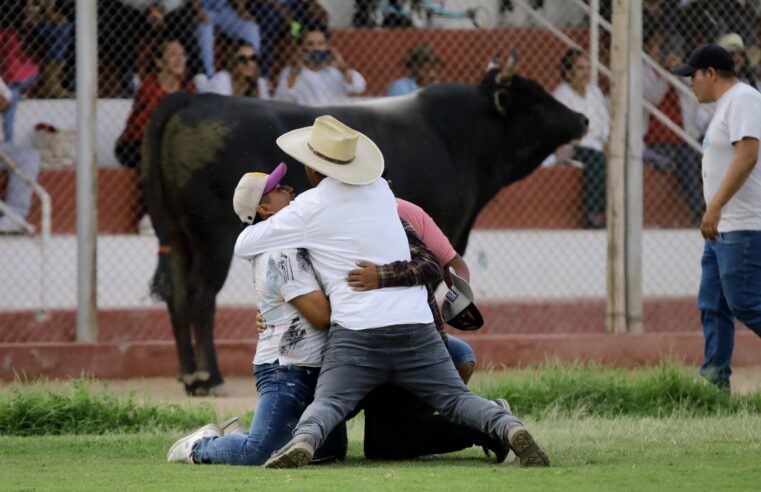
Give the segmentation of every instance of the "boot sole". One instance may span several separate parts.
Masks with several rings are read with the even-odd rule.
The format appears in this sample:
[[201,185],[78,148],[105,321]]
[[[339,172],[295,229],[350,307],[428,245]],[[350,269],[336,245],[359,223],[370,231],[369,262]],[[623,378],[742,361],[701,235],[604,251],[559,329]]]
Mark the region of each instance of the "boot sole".
[[546,467],[550,466],[550,462],[548,456],[525,428],[519,428],[508,431],[508,440],[511,447],[520,460],[521,466],[532,467]]
[[269,459],[264,466],[266,468],[296,468],[308,464],[312,459],[314,452],[311,445],[304,442],[298,442],[280,454]]

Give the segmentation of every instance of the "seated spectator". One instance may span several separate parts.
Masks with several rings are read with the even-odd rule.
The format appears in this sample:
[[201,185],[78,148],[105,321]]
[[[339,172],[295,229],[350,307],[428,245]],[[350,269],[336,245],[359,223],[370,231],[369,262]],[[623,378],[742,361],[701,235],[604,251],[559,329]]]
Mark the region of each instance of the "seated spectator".
[[281,72],[274,99],[294,102],[304,105],[326,105],[347,102],[349,94],[360,94],[365,91],[366,82],[362,75],[348,65],[338,51],[334,48],[330,48],[325,32],[318,30],[308,30],[303,33],[301,40],[301,49],[296,52],[294,63]]
[[437,70],[444,63],[437,55],[433,47],[426,43],[422,43],[410,48],[407,58],[403,63],[410,75],[396,80],[391,84],[385,96],[399,96],[409,94],[419,89],[427,86],[437,81]]
[[743,39],[738,33],[728,33],[717,39],[717,44],[729,52],[732,56],[734,62],[735,70],[738,80],[752,86],[758,90],[752,68],[750,64]]
[[14,131],[15,111],[22,94],[34,85],[38,79],[39,69],[37,64],[31,59],[22,46],[21,39],[15,28],[14,27],[0,28],[0,76],[5,82],[11,93],[10,100],[10,105],[3,114],[3,134],[6,142],[12,142],[14,138]]
[[66,14],[72,14],[72,2],[65,0],[29,0],[26,10],[25,25],[31,35],[41,41],[44,52],[44,59],[41,64],[40,82],[36,87],[36,96],[44,98],[69,98],[74,95],[63,86],[63,81],[65,65],[74,37],[73,25]]
[[[6,159],[10,159],[31,179],[36,180],[40,167],[40,157],[37,151],[30,148],[19,147],[9,142],[0,142],[0,170],[6,169]],[[27,216],[30,208],[32,195],[32,188],[27,184],[14,172],[8,170],[8,184],[3,200],[13,213],[23,219]],[[24,228],[8,216],[0,216],[0,234],[4,235],[11,234],[20,234],[24,233]],[[12,94],[10,89],[0,77],[0,112],[7,111],[11,103]]]
[[[254,47],[256,51],[260,51],[260,27],[245,7],[244,0],[191,0],[196,9],[198,24],[196,32],[204,72],[208,77],[212,77],[216,71],[214,59],[214,28],[233,38],[243,40]],[[231,1],[235,3],[235,9],[230,3]]]
[[196,73],[202,69],[195,40],[196,14],[189,2],[182,0],[112,0],[107,2],[99,2],[98,32],[99,48],[115,66],[120,84],[117,93],[132,96],[139,84],[135,80],[142,80],[148,72],[148,66],[152,64],[152,57],[156,45],[163,39],[177,39],[187,48],[188,66],[191,72]]
[[133,168],[138,166],[141,161],[141,142],[151,115],[163,98],[170,94],[180,91],[195,92],[194,84],[186,79],[186,55],[182,44],[175,40],[167,40],[160,45],[154,57],[156,72],[146,77],[136,95],[131,112],[127,120],[125,128],[116,143],[115,150],[116,157],[123,166]]
[[194,83],[199,93],[210,92],[225,95],[231,95],[253,97],[264,99],[270,99],[270,93],[267,80],[260,76],[259,65],[260,61],[253,47],[245,42],[239,41],[229,47],[226,63],[227,69],[220,71],[210,78],[203,74],[199,74],[194,77]]
[[261,29],[260,69],[263,77],[268,77],[272,71],[281,67],[285,63],[272,57],[276,55],[282,56],[282,53],[275,53],[278,48],[282,50],[291,39],[298,39],[305,26],[310,26],[327,32],[328,26],[328,18],[327,11],[321,6],[317,0],[248,0],[247,5],[248,11],[253,15]]
[[556,153],[557,161],[561,163],[570,160],[581,162],[584,166],[582,175],[586,226],[592,228],[603,228],[605,223],[606,197],[606,174],[607,160],[604,150],[610,130],[610,119],[606,100],[599,88],[591,83],[591,67],[589,58],[581,50],[571,49],[561,59],[560,74],[563,81],[553,92],[554,97],[569,108],[586,116],[589,121],[588,131],[579,144],[572,147],[563,146]]
[[[676,179],[687,201],[693,223],[699,224],[704,212],[704,204],[701,177],[701,155],[686,143],[683,139],[651,114],[643,126],[645,149],[642,159],[650,160],[661,170],[676,172]],[[691,110],[693,106],[692,98],[678,91],[650,67],[643,66],[643,97],[655,106],[672,121],[697,140],[701,140],[702,132],[695,123]],[[663,43],[656,43],[663,38],[658,35],[650,44],[648,52],[652,58],[660,63],[670,72],[682,65],[682,44],[679,39],[672,38]]]

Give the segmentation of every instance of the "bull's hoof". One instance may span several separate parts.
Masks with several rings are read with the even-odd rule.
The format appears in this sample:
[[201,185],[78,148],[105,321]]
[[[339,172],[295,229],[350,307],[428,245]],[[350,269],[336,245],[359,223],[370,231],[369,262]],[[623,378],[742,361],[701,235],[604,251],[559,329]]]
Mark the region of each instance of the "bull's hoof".
[[202,382],[197,382],[189,388],[186,386],[187,393],[191,396],[198,396],[203,397],[207,396],[220,397],[227,397],[231,395],[224,383],[216,385],[208,385],[208,383]]

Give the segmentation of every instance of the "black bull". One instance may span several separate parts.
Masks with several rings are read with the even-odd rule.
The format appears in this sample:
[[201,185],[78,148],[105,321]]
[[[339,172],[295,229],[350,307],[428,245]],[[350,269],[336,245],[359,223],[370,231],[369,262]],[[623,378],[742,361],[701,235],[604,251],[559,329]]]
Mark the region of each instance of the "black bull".
[[154,113],[144,142],[143,177],[148,209],[161,245],[158,265],[151,290],[167,302],[179,356],[181,380],[190,394],[222,392],[222,380],[214,350],[213,327],[217,295],[228,274],[234,243],[242,227],[232,208],[232,195],[237,182],[245,171],[269,171],[282,160],[290,164],[286,181],[302,192],[307,185],[302,166],[285,155],[275,144],[276,137],[290,130],[311,125],[317,115],[330,114],[374,140],[384,154],[387,172],[396,194],[421,206],[433,217],[461,254],[478,213],[501,188],[528,175],[559,146],[583,135],[586,123],[583,117],[554,100],[537,82],[494,69],[489,71],[480,85],[437,84],[410,96],[344,106],[305,107],[288,103],[212,95],[175,94],[165,99]]

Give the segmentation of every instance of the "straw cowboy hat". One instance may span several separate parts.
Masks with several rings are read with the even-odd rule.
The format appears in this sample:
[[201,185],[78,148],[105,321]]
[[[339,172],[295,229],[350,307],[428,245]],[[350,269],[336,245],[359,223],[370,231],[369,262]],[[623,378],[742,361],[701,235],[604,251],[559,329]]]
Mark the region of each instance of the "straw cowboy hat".
[[384,159],[380,150],[372,140],[363,134],[352,129],[328,114],[316,118],[313,126],[293,130],[279,137],[276,142],[283,151],[303,164],[313,170],[347,184],[362,185],[371,183],[381,176],[384,169]]

